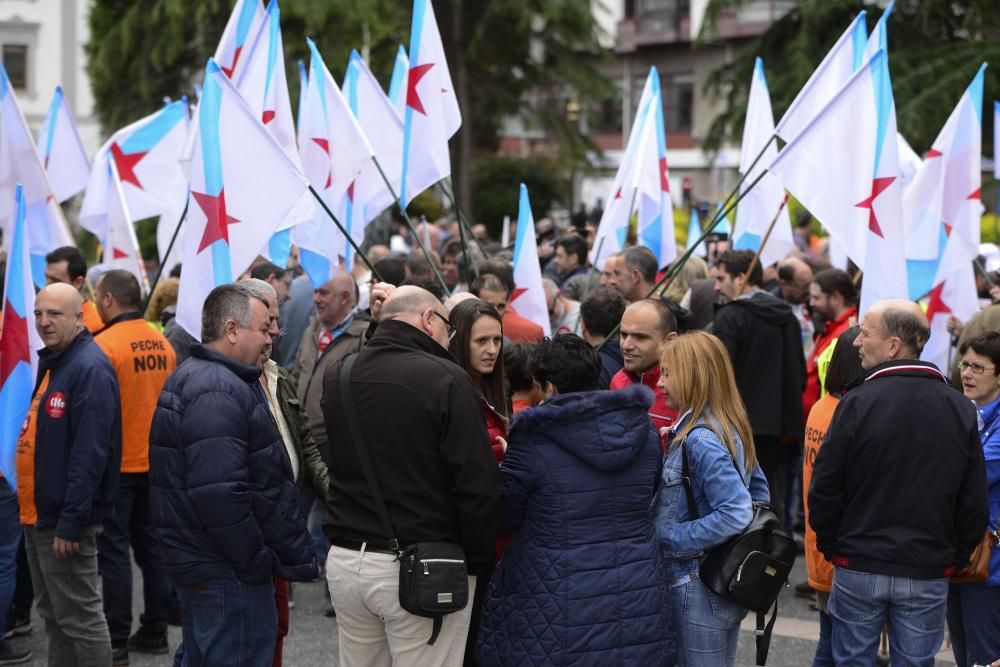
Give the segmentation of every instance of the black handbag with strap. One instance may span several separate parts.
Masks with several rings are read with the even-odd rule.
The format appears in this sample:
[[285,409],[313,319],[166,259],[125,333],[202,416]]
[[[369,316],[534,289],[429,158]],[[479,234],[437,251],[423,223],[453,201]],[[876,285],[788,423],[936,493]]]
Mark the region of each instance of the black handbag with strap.
[[353,354],[345,359],[340,371],[340,395],[352,441],[361,464],[385,535],[400,564],[399,585],[399,600],[402,608],[412,614],[433,619],[432,634],[427,644],[434,645],[441,629],[443,616],[464,609],[468,602],[468,575],[464,551],[461,545],[443,542],[420,542],[401,547],[396,537],[364,438],[361,432],[350,389],[350,374],[357,356]]
[[[756,665],[765,665],[770,641],[778,610],[777,599],[793,566],[797,551],[793,537],[786,531],[783,523],[767,504],[754,502],[753,517],[749,525],[738,535],[708,551],[701,563],[699,577],[709,590],[726,600],[756,613]],[[689,506],[695,519],[700,517],[695,500],[686,448],[682,440],[682,478]],[[770,620],[765,622],[767,612],[774,605]],[[732,461],[742,479],[738,465]]]

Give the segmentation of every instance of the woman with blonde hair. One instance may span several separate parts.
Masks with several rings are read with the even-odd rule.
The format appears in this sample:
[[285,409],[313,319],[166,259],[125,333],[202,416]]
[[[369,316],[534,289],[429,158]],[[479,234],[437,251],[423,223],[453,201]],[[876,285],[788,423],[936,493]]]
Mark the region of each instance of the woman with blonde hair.
[[[734,374],[726,348],[716,336],[698,330],[665,342],[661,350],[661,377],[659,384],[669,406],[677,409],[681,415],[671,432],[663,467],[661,486],[654,504],[655,521],[662,548],[679,653],[684,667],[734,665],[740,623],[748,610],[713,594],[698,577],[701,556],[742,532],[751,523],[754,502],[768,502],[767,483],[756,460],[750,423],[735,383]],[[695,507],[690,506],[685,484],[689,484]],[[689,474],[684,476],[684,456],[688,461]]]

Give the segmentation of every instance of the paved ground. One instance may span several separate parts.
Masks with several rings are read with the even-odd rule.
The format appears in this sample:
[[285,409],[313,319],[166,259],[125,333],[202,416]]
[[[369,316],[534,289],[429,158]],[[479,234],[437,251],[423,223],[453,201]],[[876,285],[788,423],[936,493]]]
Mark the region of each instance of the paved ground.
[[[337,664],[337,636],[335,619],[324,618],[322,611],[325,605],[324,583],[296,584],[293,591],[295,606],[291,611],[291,631],[285,642],[284,664],[290,667],[327,667]],[[810,608],[807,601],[794,597],[792,588],[786,588],[779,601],[780,614],[775,629],[767,664],[771,667],[797,667],[810,664],[814,654],[819,625],[817,613]],[[34,630],[29,637],[12,640],[21,645],[28,642],[34,654],[33,665],[46,665],[44,632],[36,614],[34,621]],[[737,665],[754,665],[753,619],[748,617],[741,633]],[[165,667],[171,664],[170,656],[148,656],[132,653],[131,665],[137,667]],[[800,558],[796,565],[792,580],[793,584],[805,580],[804,564]],[[947,647],[938,656],[937,665],[954,665],[954,660]],[[172,651],[180,640],[180,629],[171,627],[169,639]],[[138,618],[141,602],[136,596],[135,617]]]

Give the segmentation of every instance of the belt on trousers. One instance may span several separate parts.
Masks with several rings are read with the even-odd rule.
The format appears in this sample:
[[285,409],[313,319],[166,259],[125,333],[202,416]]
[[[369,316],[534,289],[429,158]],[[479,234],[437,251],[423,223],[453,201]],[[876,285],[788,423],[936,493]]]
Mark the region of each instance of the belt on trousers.
[[380,544],[369,541],[363,541],[340,538],[331,540],[331,544],[338,547],[359,552],[363,550],[367,552],[398,556],[397,552],[393,550],[385,544]]

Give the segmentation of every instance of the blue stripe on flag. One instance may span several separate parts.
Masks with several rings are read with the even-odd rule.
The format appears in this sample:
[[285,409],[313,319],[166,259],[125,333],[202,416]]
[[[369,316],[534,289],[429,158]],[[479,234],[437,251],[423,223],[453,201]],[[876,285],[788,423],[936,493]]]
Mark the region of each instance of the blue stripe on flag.
[[984,74],[987,64],[983,63],[980,67],[968,88],[967,91],[971,99],[979,121],[980,127],[982,126],[983,98],[983,88]]
[[282,269],[286,268],[287,262],[291,249],[291,229],[286,229],[273,234],[268,245],[268,251],[271,261]]
[[10,86],[9,79],[4,66],[0,62],[0,101],[5,99]]
[[751,232],[744,232],[742,235],[734,240],[733,249],[736,250],[747,250],[756,251],[760,246],[762,238],[759,234],[755,234]]
[[135,131],[119,145],[124,153],[149,152],[180,122],[185,119],[187,112],[187,100],[178,100],[168,104],[162,109],[147,123]]
[[29,255],[30,269],[31,276],[34,284],[38,289],[45,287],[46,283],[45,269],[47,264],[46,259],[46,253],[36,254],[33,253]]
[[888,128],[889,117],[893,110],[894,103],[886,53],[884,49],[879,49],[870,62],[870,69],[874,90],[877,118],[877,132],[875,146],[875,157],[873,178],[878,175],[880,162]]
[[245,44],[252,24],[256,9],[259,5],[259,0],[244,0],[242,5],[240,14],[237,25],[236,42],[236,47],[239,48]]
[[46,130],[45,145],[42,158],[47,160],[51,155],[52,148],[56,126],[58,119],[58,112],[63,100],[63,92],[61,86],[57,86],[51,103],[45,123]]
[[[412,133],[413,111],[412,107],[406,106],[404,117],[404,128],[401,183],[399,195],[401,204],[404,209],[408,201],[408,186],[407,179],[410,156],[410,148]],[[415,0],[411,28],[411,37],[409,53],[411,59],[410,68],[420,63],[420,46],[426,8],[426,0]],[[408,91],[402,91],[402,95],[406,95]]]
[[862,66],[867,42],[866,11],[862,10],[854,20],[854,26],[851,37],[853,50],[852,51],[853,60],[852,65],[855,72]]
[[214,60],[210,60],[207,68],[203,87],[203,91],[199,106],[199,126],[206,194],[216,196],[223,190],[223,178],[219,126],[219,117],[222,93],[220,85],[215,77],[221,70]]
[[330,281],[330,275],[332,266],[330,260],[317,253],[304,248],[300,248],[299,262],[309,278],[314,288],[318,289]]
[[404,47],[400,44],[397,54],[393,69],[388,92],[388,97],[395,106],[398,102],[398,97],[401,92],[401,88],[403,79],[406,74],[407,66],[406,67],[407,57]]
[[15,193],[16,210],[13,228],[13,235],[7,269],[7,279],[5,293],[5,301],[10,303],[20,317],[27,317],[24,278],[24,267],[22,266],[24,246],[27,241],[26,214],[26,207],[22,185],[18,183]]
[[514,270],[516,275],[517,266],[525,249],[526,237],[529,232],[529,227],[533,227],[533,217],[527,188],[525,184],[521,182],[519,190],[519,202],[517,232],[516,234],[514,254]]
[[[269,34],[268,55],[264,95],[264,99],[266,102],[271,85],[274,69],[279,60],[279,54],[277,49],[280,32],[280,11],[275,0],[271,0],[267,9],[267,14],[265,18],[269,23]],[[284,67],[283,58],[280,64]]]

